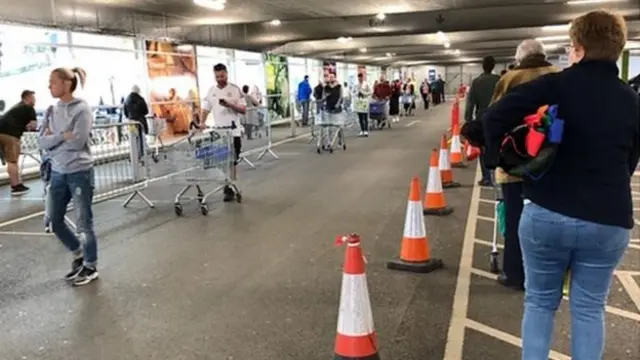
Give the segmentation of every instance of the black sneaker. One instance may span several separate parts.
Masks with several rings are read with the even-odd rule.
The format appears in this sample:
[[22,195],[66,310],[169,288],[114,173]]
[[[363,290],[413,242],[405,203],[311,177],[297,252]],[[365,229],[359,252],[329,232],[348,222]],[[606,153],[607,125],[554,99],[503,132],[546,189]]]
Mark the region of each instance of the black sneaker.
[[89,267],[84,265],[81,270],[72,282],[72,286],[82,286],[90,283],[98,278],[99,274],[96,268]]
[[22,184],[19,184],[15,186],[12,186],[11,193],[12,196],[20,196],[25,194],[29,192],[31,190],[30,189]]
[[65,276],[65,280],[67,281],[71,281],[75,279],[81,271],[83,268],[83,258],[76,258],[78,259],[74,259],[71,266],[72,270]]
[[231,187],[227,186],[226,186],[223,191],[224,195],[223,196],[223,201],[225,202],[229,202],[233,201],[235,197],[235,193]]

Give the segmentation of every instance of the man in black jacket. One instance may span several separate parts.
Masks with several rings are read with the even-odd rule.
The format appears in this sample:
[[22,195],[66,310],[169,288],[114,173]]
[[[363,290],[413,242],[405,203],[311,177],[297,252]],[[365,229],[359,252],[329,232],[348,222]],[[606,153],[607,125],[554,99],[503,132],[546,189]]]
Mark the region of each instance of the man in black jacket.
[[124,115],[130,120],[139,122],[141,125],[141,132],[139,135],[139,156],[142,157],[144,150],[144,138],[149,132],[148,124],[146,120],[146,116],[149,112],[149,110],[146,102],[140,94],[140,88],[135,84],[132,88],[132,92],[128,95],[124,102],[123,107]]

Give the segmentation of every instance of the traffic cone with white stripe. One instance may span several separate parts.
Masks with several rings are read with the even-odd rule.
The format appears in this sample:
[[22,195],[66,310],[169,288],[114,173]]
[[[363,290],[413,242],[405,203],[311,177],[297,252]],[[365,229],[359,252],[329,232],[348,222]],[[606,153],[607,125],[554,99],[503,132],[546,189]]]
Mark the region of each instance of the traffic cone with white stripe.
[[439,169],[440,169],[442,188],[452,188],[461,187],[460,183],[453,181],[453,173],[449,157],[449,150],[448,150],[446,134],[443,134],[441,141],[440,153],[439,162]]
[[388,269],[406,271],[420,273],[427,273],[443,267],[443,263],[441,260],[432,258],[426,230],[424,218],[421,212],[421,198],[420,181],[418,177],[414,177],[411,182],[409,196],[405,218],[404,231],[399,259],[390,261],[386,264]]
[[377,336],[375,331],[365,272],[365,261],[360,244],[360,236],[355,234],[344,236],[339,236],[336,242],[338,244],[347,243],[347,248],[345,257],[341,292],[334,360],[381,360],[378,353]]
[[438,149],[433,149],[431,155],[429,173],[424,203],[423,215],[437,215],[441,216],[453,214],[453,209],[447,205],[443,191],[439,166],[439,153]]
[[464,163],[464,158],[462,149],[462,145],[460,137],[460,126],[454,126],[452,135],[451,144],[450,154],[451,166],[461,168],[466,166]]

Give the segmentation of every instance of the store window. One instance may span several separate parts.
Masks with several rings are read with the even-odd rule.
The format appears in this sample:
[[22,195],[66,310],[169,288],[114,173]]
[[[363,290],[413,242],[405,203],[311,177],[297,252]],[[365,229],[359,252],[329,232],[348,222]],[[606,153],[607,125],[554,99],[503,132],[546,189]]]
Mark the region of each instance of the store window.
[[36,109],[43,110],[53,102],[48,89],[48,80],[51,71],[57,67],[70,65],[71,55],[67,46],[57,46],[66,43],[67,37],[65,32],[54,30],[17,26],[0,25],[0,43],[2,43],[2,51],[0,57],[0,99],[4,101],[6,108],[20,101],[20,93],[26,89],[35,91],[37,100]]
[[239,50],[235,50],[234,53],[235,59],[236,73],[235,82],[241,87],[245,85],[249,86],[251,93],[260,98],[263,104],[267,104],[264,98],[266,94],[266,77],[263,56],[261,53],[243,51]]
[[134,50],[134,43],[137,39],[126,37],[108,36],[88,33],[72,32],[71,35],[71,40],[74,47],[94,47],[114,49],[125,50]]
[[139,86],[145,95],[147,86],[147,74],[143,67],[143,60],[132,51],[73,48],[73,62],[66,66],[75,66],[83,68],[87,73],[87,81],[85,87],[78,91],[78,95],[86,100],[91,106],[106,105],[119,105],[124,98],[130,93],[133,85]]
[[347,81],[347,65],[346,63],[336,62],[336,78],[339,83],[342,84]]
[[307,75],[306,62],[304,58],[288,57],[289,76],[289,80],[290,92],[291,96],[295,98],[297,96],[297,92],[298,84],[303,80],[305,75]]
[[313,59],[307,59],[306,66],[306,72],[309,76],[309,79],[312,86],[316,86],[321,78],[322,70],[322,65],[320,61]]

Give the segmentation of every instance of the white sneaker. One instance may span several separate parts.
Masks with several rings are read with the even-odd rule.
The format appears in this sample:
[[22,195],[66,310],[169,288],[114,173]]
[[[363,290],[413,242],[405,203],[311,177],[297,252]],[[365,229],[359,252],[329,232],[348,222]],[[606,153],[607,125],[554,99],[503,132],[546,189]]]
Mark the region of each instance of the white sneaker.
[[364,136],[364,132],[362,131],[360,131],[358,136]]
[[365,131],[364,134],[365,137],[368,137],[369,134],[368,131]]

